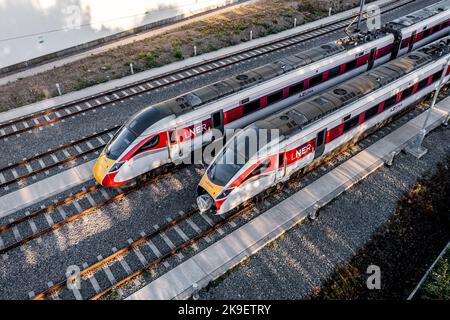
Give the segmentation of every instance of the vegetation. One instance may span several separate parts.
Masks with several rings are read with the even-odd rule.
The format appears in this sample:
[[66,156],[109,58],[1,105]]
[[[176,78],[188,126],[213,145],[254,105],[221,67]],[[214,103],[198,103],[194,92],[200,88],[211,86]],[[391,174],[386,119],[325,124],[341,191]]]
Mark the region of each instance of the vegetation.
[[433,270],[431,274],[426,281],[424,285],[423,293],[420,297],[424,299],[447,300],[450,300],[450,250],[447,250],[447,252],[438,263]]
[[[450,213],[448,209],[450,205],[450,156],[446,162],[439,165],[436,173],[420,181],[399,201],[396,211],[390,220],[378,230],[370,242],[357,252],[348,264],[341,267],[319,288],[315,289],[310,298],[315,299],[406,299],[419,282],[423,275],[446,244],[450,238]],[[447,256],[443,263],[433,273],[431,282],[427,285],[423,298],[430,298],[447,299],[449,294],[450,278]],[[366,285],[367,276],[366,271],[368,266],[373,264],[379,266],[382,272],[381,290],[369,290]]]

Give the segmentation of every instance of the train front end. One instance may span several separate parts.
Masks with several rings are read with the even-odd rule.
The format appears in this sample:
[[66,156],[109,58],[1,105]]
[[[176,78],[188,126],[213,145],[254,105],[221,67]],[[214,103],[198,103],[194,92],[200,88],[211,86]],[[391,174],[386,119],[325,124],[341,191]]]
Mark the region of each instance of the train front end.
[[135,115],[119,129],[106,146],[97,160],[93,169],[93,176],[98,183],[106,187],[118,187],[127,183],[138,176],[161,166],[169,161],[167,146],[167,131],[163,128],[161,124],[169,125],[170,120],[167,116],[167,112],[164,112],[154,107],[148,107]]

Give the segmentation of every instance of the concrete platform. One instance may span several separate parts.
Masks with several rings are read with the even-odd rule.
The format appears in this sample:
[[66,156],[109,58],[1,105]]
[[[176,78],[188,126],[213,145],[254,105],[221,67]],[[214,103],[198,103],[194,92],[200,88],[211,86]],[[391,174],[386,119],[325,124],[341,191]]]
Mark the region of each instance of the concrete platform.
[[55,175],[15,191],[0,197],[0,218],[2,218],[27,207],[74,187],[93,178],[92,170],[96,160],[92,160],[88,162]]
[[[272,241],[307,217],[311,213],[325,205],[347,189],[381,167],[386,162],[391,161],[393,156],[402,150],[419,133],[426,115],[423,113],[328,173],[311,184],[233,232],[168,272],[127,298],[127,300],[168,299],[187,299],[194,293],[193,284],[197,284],[199,289],[203,288],[211,281],[217,278],[244,259],[254,254],[268,243]],[[427,133],[439,126],[450,114],[450,98],[447,98],[436,106],[432,111],[426,128]]]
[[[173,72],[181,68],[192,67],[200,63],[237,53],[241,51],[248,50],[253,47],[291,36],[297,34],[305,33],[313,29],[350,17],[358,12],[359,9],[353,9],[303,25],[282,32],[229,47],[194,57],[158,68],[153,69],[122,78],[110,81],[80,90],[42,101],[0,113],[0,123],[6,122],[13,119],[18,118],[44,110],[49,108],[94,95],[135,82],[151,78]],[[395,2],[394,0],[380,0],[370,4],[383,5]],[[2,81],[0,78],[0,85]]]

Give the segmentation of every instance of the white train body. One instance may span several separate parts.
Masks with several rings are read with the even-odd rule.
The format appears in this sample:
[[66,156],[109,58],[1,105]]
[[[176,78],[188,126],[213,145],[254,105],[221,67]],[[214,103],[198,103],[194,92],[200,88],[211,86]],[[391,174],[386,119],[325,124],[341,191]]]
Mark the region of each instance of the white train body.
[[[379,124],[436,90],[437,86],[450,80],[450,36],[406,55],[323,92],[291,107],[252,124],[231,139],[209,167],[198,187],[198,204],[201,209],[206,210],[212,208],[218,215],[227,212],[265,190],[288,179],[295,173],[309,165],[315,160],[326,155]],[[276,128],[278,135],[272,134],[272,138],[267,139],[268,143],[259,143],[253,151],[248,147],[242,148],[244,140],[253,138],[259,134],[269,132]],[[245,163],[229,163],[230,159],[237,159],[234,154],[244,154]]]
[[[360,36],[351,40],[341,40],[323,45],[252,70],[239,75],[196,90],[192,92],[144,109],[131,118],[115,135],[102,153],[94,167],[94,177],[100,184],[110,187],[119,186],[142,174],[171,162],[176,162],[190,156],[193,145],[200,147],[210,142],[211,129],[225,130],[243,127],[337,84],[382,64],[437,38],[450,33],[450,0],[446,0],[409,15],[401,21],[394,21],[381,30]],[[400,48],[406,39],[410,40],[407,47]],[[423,28],[433,30],[425,35]]]

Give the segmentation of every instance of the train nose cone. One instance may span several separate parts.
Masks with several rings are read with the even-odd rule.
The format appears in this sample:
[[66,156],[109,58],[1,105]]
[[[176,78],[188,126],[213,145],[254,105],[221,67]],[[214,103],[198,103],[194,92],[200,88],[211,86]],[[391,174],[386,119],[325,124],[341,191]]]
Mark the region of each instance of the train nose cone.
[[113,165],[115,161],[113,160],[108,159],[104,153],[102,153],[96,162],[93,169],[93,174],[95,179],[98,183],[103,185],[103,180],[106,174],[112,166]]

